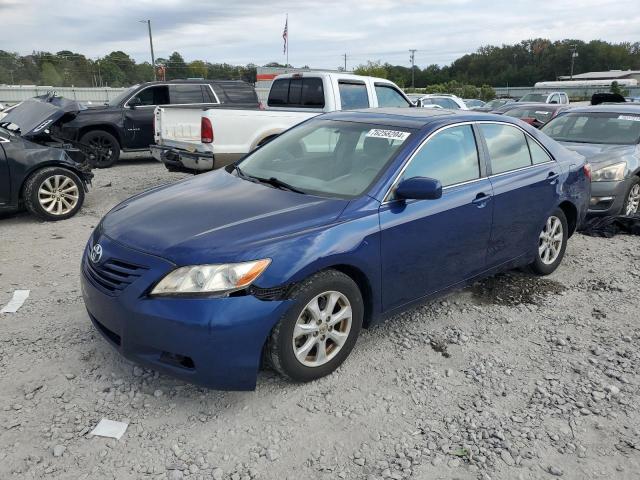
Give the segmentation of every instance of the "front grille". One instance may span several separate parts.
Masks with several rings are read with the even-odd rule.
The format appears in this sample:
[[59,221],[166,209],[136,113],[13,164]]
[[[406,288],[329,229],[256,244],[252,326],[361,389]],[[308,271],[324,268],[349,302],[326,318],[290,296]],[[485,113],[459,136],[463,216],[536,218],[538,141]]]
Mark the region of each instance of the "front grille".
[[142,275],[148,268],[144,266],[134,264],[116,259],[109,259],[102,263],[96,264],[91,262],[87,256],[84,260],[84,272],[88,279],[98,288],[109,295],[116,296],[129,285]]

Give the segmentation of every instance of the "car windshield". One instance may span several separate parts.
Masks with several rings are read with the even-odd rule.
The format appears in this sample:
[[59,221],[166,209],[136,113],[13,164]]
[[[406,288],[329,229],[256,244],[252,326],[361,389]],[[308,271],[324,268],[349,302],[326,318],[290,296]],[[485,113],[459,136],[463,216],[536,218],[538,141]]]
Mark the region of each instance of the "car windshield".
[[571,113],[558,116],[543,127],[542,131],[557,141],[580,143],[628,145],[638,144],[640,140],[640,113],[585,112],[587,113]]
[[525,95],[518,101],[523,102],[546,102],[546,100],[548,96],[547,94],[539,93],[530,93]]
[[540,122],[545,123],[549,121],[553,115],[553,112],[549,110],[543,110],[539,108],[533,107],[519,107],[504,113],[509,116],[522,119],[523,118],[533,118]]
[[486,107],[493,109],[500,107],[508,103],[508,100],[505,100],[495,99],[488,102],[483,106]]
[[239,165],[238,175],[254,181],[258,179],[277,187],[282,186],[306,193],[339,198],[353,198],[364,193],[383,171],[389,162],[413,131],[407,128],[352,122],[325,120],[315,120],[301,125],[285,133],[266,144],[245,158]]
[[117,106],[137,89],[139,85],[135,85],[127,89],[119,94],[111,100],[108,103],[109,106]]

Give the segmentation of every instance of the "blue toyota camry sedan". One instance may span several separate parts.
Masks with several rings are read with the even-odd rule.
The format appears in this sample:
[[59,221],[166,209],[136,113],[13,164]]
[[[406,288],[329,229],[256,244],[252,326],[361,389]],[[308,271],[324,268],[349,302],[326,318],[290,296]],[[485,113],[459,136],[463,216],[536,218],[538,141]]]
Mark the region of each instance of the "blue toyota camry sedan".
[[424,301],[498,271],[525,266],[535,275],[550,274],[561,264],[568,239],[584,217],[590,198],[589,166],[579,154],[569,151],[532,127],[508,117],[479,113],[418,109],[379,109],[326,114],[298,125],[227,168],[142,193],[118,205],[103,218],[88,241],[82,261],[82,292],[91,321],[113,347],[135,362],[201,385],[222,389],[253,389],[262,360],[293,381],[310,381],[333,372],[351,352],[361,329]]

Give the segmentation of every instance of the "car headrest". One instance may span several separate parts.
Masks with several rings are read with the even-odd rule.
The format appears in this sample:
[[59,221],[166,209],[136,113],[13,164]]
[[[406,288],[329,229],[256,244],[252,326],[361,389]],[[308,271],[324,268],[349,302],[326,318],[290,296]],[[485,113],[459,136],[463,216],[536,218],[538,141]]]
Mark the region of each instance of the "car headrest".
[[390,144],[388,139],[384,138],[366,137],[363,144],[363,152],[368,156],[384,156],[386,157],[390,149]]

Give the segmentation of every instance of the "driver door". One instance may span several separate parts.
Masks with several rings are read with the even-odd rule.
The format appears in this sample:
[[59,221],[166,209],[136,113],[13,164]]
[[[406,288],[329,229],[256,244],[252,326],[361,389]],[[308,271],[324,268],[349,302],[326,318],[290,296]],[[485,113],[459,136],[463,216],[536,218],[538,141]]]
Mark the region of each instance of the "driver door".
[[125,131],[128,140],[127,144],[128,148],[137,149],[147,148],[154,143],[153,121],[155,106],[169,104],[169,90],[167,85],[156,85],[145,88],[137,93],[124,104],[124,119]]
[[427,177],[439,180],[443,186],[442,198],[432,200],[409,200],[395,199],[391,191],[391,201],[382,202],[379,212],[381,235],[381,255],[383,284],[382,297],[384,311],[398,307],[471,278],[485,270],[487,250],[491,232],[493,207],[491,182],[484,175],[485,170],[480,161],[474,130],[470,124],[446,127],[434,135],[414,154],[402,175],[400,180],[415,177]]

